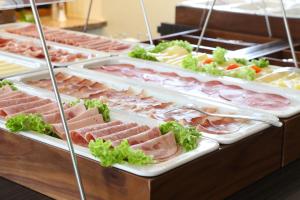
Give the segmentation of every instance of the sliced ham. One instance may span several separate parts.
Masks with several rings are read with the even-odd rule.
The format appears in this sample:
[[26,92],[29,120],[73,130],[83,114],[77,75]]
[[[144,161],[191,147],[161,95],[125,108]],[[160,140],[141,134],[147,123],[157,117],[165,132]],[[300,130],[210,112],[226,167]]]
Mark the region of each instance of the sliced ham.
[[1,102],[3,100],[7,100],[26,97],[29,96],[19,91],[13,91],[8,93],[7,93],[1,97],[0,98]]
[[[86,110],[85,106],[82,104],[78,104],[65,110],[65,114],[66,120],[69,120],[85,112]],[[60,113],[58,112],[53,113],[44,115],[43,116],[44,121],[51,124],[58,123],[61,121]]]
[[[161,134],[160,130],[156,127],[138,134],[125,138],[128,141],[129,145],[134,145],[142,143],[152,139],[160,136]],[[123,140],[117,140],[112,143],[113,146],[117,146]]]
[[86,146],[88,145],[88,141],[85,139],[85,135],[86,133],[91,131],[103,129],[108,127],[112,127],[113,126],[122,124],[122,122],[118,121],[113,121],[108,123],[98,124],[94,125],[85,127],[80,129],[74,130],[72,130],[70,134],[71,134],[72,141],[76,144],[84,146]]
[[35,113],[44,114],[42,113],[49,111],[47,110],[51,110],[57,108],[57,103],[55,102],[51,102],[51,103],[40,106],[37,106],[37,107],[22,111],[19,113],[24,113],[26,114],[31,113]]
[[99,114],[98,108],[92,108],[94,109],[90,109],[80,114],[75,117],[70,119],[70,120],[67,121],[69,122],[73,122],[78,121],[82,119],[86,118]]
[[[102,124],[103,123],[103,119],[101,115],[97,114],[97,115],[92,116],[88,118],[82,119],[82,120],[69,123],[68,122],[69,131],[79,129],[84,127],[98,124]],[[52,124],[54,130],[60,138],[65,139],[65,134],[63,126],[63,124],[61,123],[57,124]]]
[[147,141],[146,142],[135,145],[132,146],[133,149],[138,149],[142,150],[145,154],[153,156],[154,159],[159,161],[167,159],[175,155],[178,151],[178,146],[177,146],[174,134],[170,132],[166,134]]
[[135,127],[125,130],[112,134],[102,137],[103,140],[107,140],[112,141],[121,140],[128,137],[139,134],[140,133],[141,133],[150,129],[148,126],[138,126],[136,127]]
[[130,123],[126,124],[122,124],[106,128],[89,132],[86,133],[85,137],[88,142],[91,140],[95,140],[97,138],[101,138],[108,135],[115,133],[132,128],[138,126],[137,123]]
[[5,100],[0,101],[0,108],[5,107],[6,107],[19,104],[26,103],[38,100],[41,98],[34,96],[28,96],[30,97],[19,98],[15,99]]
[[43,100],[32,101],[34,102],[20,104],[7,107],[0,109],[0,116],[5,117],[10,116],[14,114],[25,110],[28,109],[47,104],[51,102],[51,100],[47,99],[41,99]]

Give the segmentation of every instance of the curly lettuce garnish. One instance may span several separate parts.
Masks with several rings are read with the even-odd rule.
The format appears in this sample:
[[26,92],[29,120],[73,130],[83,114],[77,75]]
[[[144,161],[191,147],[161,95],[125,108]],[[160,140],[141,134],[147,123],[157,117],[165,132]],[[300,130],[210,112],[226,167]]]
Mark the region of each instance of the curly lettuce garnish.
[[219,69],[215,63],[212,63],[204,65],[201,69],[201,72],[203,72],[216,76],[223,76],[224,74],[224,70]]
[[113,147],[111,142],[109,141],[105,141],[101,139],[96,139],[95,141],[91,141],[89,144],[89,149],[93,156],[98,157],[96,158],[100,159],[100,164],[105,167],[109,167],[113,165],[119,163],[117,164],[127,163],[135,165],[145,165],[149,164],[154,163],[154,162],[151,156],[146,155],[143,151],[139,150],[135,150],[131,148],[127,140],[123,140],[118,146],[114,147]]
[[248,66],[243,66],[245,67],[240,67],[232,70],[226,71],[226,76],[234,77],[242,79],[249,80],[251,81],[255,79],[256,75],[256,74],[255,70]]
[[183,68],[196,72],[199,72],[200,71],[200,67],[198,66],[199,60],[191,54],[188,55],[183,59],[181,64]]
[[257,60],[251,60],[251,63],[256,66],[260,68],[265,68],[269,66],[269,61],[265,58],[261,58]]
[[145,49],[141,47],[138,46],[136,47],[130,52],[128,54],[129,57],[141,59],[146,60],[154,61],[158,61],[158,60],[155,56],[150,53]]
[[198,143],[200,136],[201,138],[201,133],[197,131],[194,127],[185,127],[177,122],[173,121],[171,121],[160,125],[160,127],[159,127],[162,134],[166,134],[170,132],[171,132],[175,135],[176,141],[180,146],[182,146],[185,151],[190,151],[198,147]]
[[227,52],[227,50],[223,48],[219,47],[217,47],[213,52],[213,59],[215,63],[216,61],[216,63],[221,65],[225,63],[226,62],[226,58],[225,56]]
[[20,114],[9,118],[6,122],[6,126],[11,132],[28,131],[33,131],[39,133],[53,136],[55,135],[54,133],[51,125],[46,123],[42,118],[40,115],[34,114]]
[[183,48],[187,50],[190,54],[192,52],[193,48],[193,47],[189,42],[181,40],[173,40],[171,41],[163,41],[161,42],[153,48],[150,52],[153,53],[158,53],[162,52],[170,47],[174,46],[178,46]]
[[18,90],[17,88],[11,81],[7,80],[4,80],[0,81],[0,88],[5,87],[3,86],[8,86],[13,90],[15,91]]

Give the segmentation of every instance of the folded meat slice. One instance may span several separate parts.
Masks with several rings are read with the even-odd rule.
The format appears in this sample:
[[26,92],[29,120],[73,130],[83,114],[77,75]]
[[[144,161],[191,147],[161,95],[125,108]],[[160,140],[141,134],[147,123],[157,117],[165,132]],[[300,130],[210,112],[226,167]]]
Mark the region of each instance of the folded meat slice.
[[12,92],[13,92],[13,91],[10,86],[2,86],[4,87],[0,88],[0,99],[3,95],[4,96]]
[[[161,132],[160,132],[159,128],[156,127],[138,134],[136,135],[131,136],[123,139],[126,139],[128,141],[129,145],[134,145],[142,143],[157,137],[161,136]],[[113,146],[117,146],[123,140],[117,140],[112,143]]]
[[44,105],[49,103],[52,101],[49,99],[43,99],[35,101],[28,103],[24,103],[7,107],[0,109],[0,116],[5,117],[10,116],[16,113],[18,113],[25,110],[30,109],[35,107]]
[[[65,110],[65,116],[67,120],[69,120],[85,112],[86,110],[85,106],[82,104],[78,104],[76,105],[71,107]],[[43,116],[44,121],[48,123],[53,124],[61,122],[61,120],[60,113],[58,112],[54,112],[56,113],[52,113],[44,115]]]
[[[103,120],[102,115],[98,114],[87,118],[77,121],[69,123],[68,124],[69,129],[70,131],[82,128],[86,126],[89,126],[98,124],[102,124],[103,122]],[[65,139],[65,134],[62,122],[57,124],[52,124],[54,131],[60,138]]]
[[125,130],[112,134],[102,137],[103,140],[108,140],[112,141],[121,140],[128,137],[141,133],[150,129],[148,126],[138,126],[136,127],[135,127]]
[[6,107],[19,104],[24,103],[26,103],[34,101],[39,100],[39,97],[34,96],[31,96],[27,97],[21,98],[6,100],[0,100],[0,108],[5,107]]
[[0,97],[1,102],[3,100],[8,100],[12,99],[21,98],[29,96],[30,95],[25,95],[27,94],[20,92],[22,91],[14,91],[10,92]]
[[48,110],[52,110],[56,108],[57,108],[57,103],[55,102],[51,102],[51,103],[43,105],[44,106],[38,106],[34,108],[29,109],[21,112],[22,113],[37,113],[42,114],[48,111]]
[[109,127],[122,124],[122,122],[120,121],[113,121],[111,122],[100,124],[93,125],[85,127],[75,130],[70,131],[71,137],[74,143],[79,145],[86,146],[87,146],[88,142],[85,138],[85,134],[92,131],[99,130]]
[[127,124],[122,124],[110,127],[103,129],[93,131],[89,132],[86,133],[85,137],[88,142],[90,142],[90,140],[95,140],[97,138],[101,138],[108,135],[115,133],[132,128],[138,126],[137,123],[129,123]]
[[159,161],[165,160],[175,155],[178,151],[178,146],[177,146],[174,134],[170,132],[166,134],[147,141],[146,142],[135,145],[132,146],[133,149],[138,149],[142,150],[145,154],[153,156],[153,159]]
[[83,112],[78,115],[74,117],[67,121],[69,122],[73,122],[86,118],[99,114],[98,108],[93,108],[88,110],[84,112]]

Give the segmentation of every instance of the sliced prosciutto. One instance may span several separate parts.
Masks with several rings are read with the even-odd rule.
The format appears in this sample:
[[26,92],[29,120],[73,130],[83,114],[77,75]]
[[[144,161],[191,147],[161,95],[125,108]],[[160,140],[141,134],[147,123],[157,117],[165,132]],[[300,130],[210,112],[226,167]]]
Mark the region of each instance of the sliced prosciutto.
[[226,85],[219,81],[212,81],[202,82],[192,77],[185,77],[173,72],[165,72],[157,71],[152,69],[144,68],[139,68],[129,64],[114,64],[110,65],[93,66],[92,70],[112,74],[118,76],[123,76],[132,79],[141,81],[154,83],[164,87],[172,89],[177,91],[181,91],[185,93],[189,93],[194,95],[198,93],[211,97],[216,98],[227,101],[232,102],[239,105],[245,105],[250,107],[271,110],[281,110],[286,108],[290,104],[290,100],[285,97],[275,94],[261,93],[254,91],[248,90],[236,85]]
[[145,154],[153,156],[154,159],[160,161],[165,160],[177,154],[179,150],[178,146],[177,146],[174,134],[170,132],[166,134],[147,141],[146,142],[131,146],[133,147],[131,148],[142,150]]

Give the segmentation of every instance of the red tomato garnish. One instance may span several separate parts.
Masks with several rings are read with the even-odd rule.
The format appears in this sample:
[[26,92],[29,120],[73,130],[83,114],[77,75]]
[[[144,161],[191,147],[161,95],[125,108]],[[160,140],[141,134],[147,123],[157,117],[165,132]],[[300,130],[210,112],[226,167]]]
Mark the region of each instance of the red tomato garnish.
[[208,58],[204,60],[203,63],[204,64],[209,64],[213,62],[213,59],[212,58]]
[[255,70],[256,73],[259,73],[263,70],[257,66],[252,66],[251,68]]
[[227,66],[226,70],[232,70],[240,67],[238,66],[240,65],[234,64],[229,64],[231,65]]

